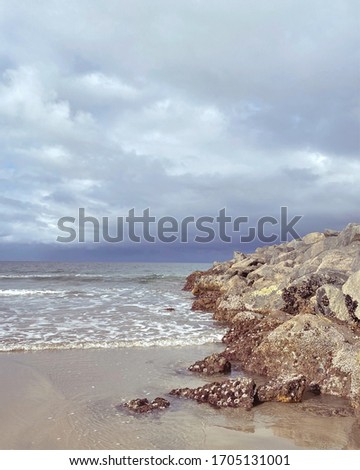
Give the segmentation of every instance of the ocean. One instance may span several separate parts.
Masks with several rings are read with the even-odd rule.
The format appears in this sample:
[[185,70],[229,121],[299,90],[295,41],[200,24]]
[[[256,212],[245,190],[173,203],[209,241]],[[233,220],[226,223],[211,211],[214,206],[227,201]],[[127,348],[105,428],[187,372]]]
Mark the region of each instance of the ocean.
[[219,341],[224,333],[223,328],[213,321],[210,314],[191,311],[192,293],[182,291],[186,276],[196,269],[208,269],[208,265],[172,263],[147,264],[129,263],[68,263],[0,262],[0,351],[29,351],[49,349],[75,349],[135,347],[200,345]]

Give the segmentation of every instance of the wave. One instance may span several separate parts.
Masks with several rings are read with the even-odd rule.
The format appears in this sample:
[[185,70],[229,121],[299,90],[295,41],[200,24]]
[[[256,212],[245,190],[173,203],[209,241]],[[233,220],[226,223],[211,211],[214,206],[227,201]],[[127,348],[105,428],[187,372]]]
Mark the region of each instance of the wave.
[[138,276],[132,279],[141,283],[145,282],[150,282],[158,280],[165,280],[163,279],[172,280],[177,279],[180,277],[178,276],[161,274],[157,274],[154,273],[147,275]]
[[25,280],[42,282],[40,281],[52,281],[57,282],[66,281],[64,282],[73,281],[79,282],[116,281],[123,283],[126,282],[142,284],[146,284],[161,281],[183,281],[184,277],[180,275],[158,274],[153,273],[148,275],[133,276],[121,275],[117,273],[104,275],[77,273],[78,274],[63,273],[65,274],[0,274],[0,280],[9,281],[16,281]]
[[51,280],[56,281],[83,280],[87,282],[90,281],[100,281],[104,279],[104,275],[80,274],[1,274],[0,279],[9,280],[18,280],[25,279],[29,280],[42,281],[46,280],[47,281]]
[[[0,290],[0,297],[34,296],[38,295],[43,296],[50,295],[54,295],[72,297],[103,297],[113,296],[115,301],[117,296],[121,295],[131,289],[125,288],[118,287],[120,288],[103,289],[105,288],[96,288],[93,290],[79,290],[75,289],[67,290],[61,289],[57,290],[45,289],[6,289]],[[147,307],[147,304],[142,304],[141,303],[142,307]],[[137,306],[131,303],[130,306]],[[147,292],[143,292],[144,296]]]
[[6,289],[4,290],[0,290],[0,296],[7,297],[29,296],[40,295],[60,295],[62,296],[66,294],[66,291],[52,290],[40,290],[18,289]]
[[2,344],[0,342],[0,352],[18,352],[56,350],[75,350],[102,349],[109,349],[132,348],[136,347],[140,348],[159,347],[174,347],[197,346],[221,342],[221,335],[216,335],[208,337],[180,338],[152,339],[150,340],[132,340],[126,341],[122,340],[118,341],[80,342],[65,342],[53,343],[45,342],[41,343],[25,344],[14,343]]

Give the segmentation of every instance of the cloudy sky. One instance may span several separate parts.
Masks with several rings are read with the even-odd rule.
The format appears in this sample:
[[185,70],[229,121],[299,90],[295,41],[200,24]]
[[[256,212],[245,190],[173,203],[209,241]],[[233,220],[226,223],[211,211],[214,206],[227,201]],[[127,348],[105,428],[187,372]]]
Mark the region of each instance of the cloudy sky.
[[339,229],[350,222],[360,222],[359,87],[360,8],[358,0],[225,0],[76,0],[36,0],[29,2],[17,0],[0,0],[0,259],[208,260],[230,258],[233,247],[246,250],[243,246],[215,241],[209,244],[90,243],[59,243],[58,218],[77,217],[80,206],[93,217],[109,217],[111,227],[133,207],[139,214],[148,207],[154,217],[216,216],[222,207],[231,216],[249,216],[252,222],[265,215],[278,216],[281,206],[287,206],[291,215],[304,215],[297,228],[301,233],[329,228]]

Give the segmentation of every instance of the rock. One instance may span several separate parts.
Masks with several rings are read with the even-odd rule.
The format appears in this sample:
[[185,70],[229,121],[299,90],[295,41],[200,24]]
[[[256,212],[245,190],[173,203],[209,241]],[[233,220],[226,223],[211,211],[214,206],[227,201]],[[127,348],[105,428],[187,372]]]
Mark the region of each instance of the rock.
[[[252,321],[256,320],[260,321],[264,318],[266,314],[264,313],[257,312],[244,310],[238,313],[233,317],[231,322],[232,328],[233,328],[240,324],[248,321]],[[231,328],[228,332],[228,334],[231,330]]]
[[184,286],[182,290],[187,291],[192,291],[196,282],[201,276],[205,274],[205,271],[196,271],[187,276],[185,285]]
[[205,375],[226,374],[231,372],[231,364],[225,357],[220,354],[212,354],[204,359],[196,362],[187,369],[190,371],[203,374]]
[[306,313],[315,313],[315,302],[312,304],[309,300],[313,297],[320,287],[325,284],[338,285],[342,285],[344,281],[344,277],[339,273],[330,271],[325,273],[318,273],[299,279],[283,290],[282,296],[284,303],[283,310],[291,314]]
[[315,382],[311,382],[308,387],[308,390],[315,395],[320,395],[321,393],[321,389],[320,385]]
[[305,376],[309,382],[314,382],[318,384],[322,392],[334,395],[351,398],[355,404],[359,400],[360,388],[360,347],[359,338],[353,335],[345,326],[341,327],[323,316],[305,314],[296,316],[285,322],[269,333],[259,345],[253,349],[250,359],[244,363],[247,371],[267,376],[274,377],[281,375],[295,375],[300,374]]
[[243,253],[238,251],[234,251],[233,257],[235,261],[236,262],[241,261],[246,258],[246,254]]
[[353,243],[359,243],[360,241],[360,224],[359,224],[352,223],[347,225],[347,226],[344,230],[339,233],[338,238],[338,246],[342,247],[347,246]]
[[238,314],[237,319],[222,340],[227,346],[223,354],[229,361],[238,361],[244,369],[248,370],[248,365],[252,360],[253,352],[271,332],[287,320],[292,316],[280,311],[273,311],[261,317],[259,315],[252,317],[248,314]]
[[240,294],[240,295],[244,293],[246,289],[247,285],[247,283],[245,279],[236,273],[236,274],[232,276],[226,284],[226,287],[227,291],[223,293],[225,294],[223,296],[225,297],[227,292],[228,292],[232,295]]
[[122,407],[128,408],[130,410],[137,413],[147,413],[156,410],[162,410],[170,406],[170,402],[164,398],[160,397],[156,397],[151,403],[147,398],[140,398],[134,399],[122,405],[119,405],[115,408],[119,409]]
[[336,237],[338,236],[340,232],[335,230],[330,229],[326,229],[324,232],[324,236],[327,237]]
[[[253,283],[252,290],[244,293],[242,297],[242,301],[246,309],[251,310],[267,310],[270,304],[274,309],[281,308],[282,304],[282,290],[276,278],[273,282],[260,279]],[[220,302],[217,304],[220,306]]]
[[345,304],[345,297],[341,289],[330,284],[326,284],[317,289],[316,294],[316,311],[319,313],[329,317],[333,317],[338,319],[342,321],[349,321],[350,316],[347,308]]
[[338,250],[334,250],[324,251],[321,262],[317,268],[316,272],[323,272],[334,271],[347,273],[351,272],[353,261],[353,257],[349,256],[347,250],[336,249]]
[[359,319],[355,312],[358,312],[358,303],[355,299],[354,301],[351,296],[347,294],[346,296],[345,294],[345,305],[348,311],[350,317],[355,323],[359,324]]
[[327,249],[328,241],[327,243],[326,238],[324,238],[310,246],[309,248],[306,252],[304,256],[306,260],[305,262],[311,259],[312,260],[319,259],[319,265],[321,261],[321,256],[318,255],[320,255],[326,251]]
[[248,410],[253,407],[256,387],[253,379],[241,377],[238,378],[221,382],[214,382],[194,389],[186,388],[174,389],[170,391],[170,395],[186,398],[193,399],[200,403],[207,403],[217,408],[235,408],[242,407]]
[[170,307],[166,307],[165,309],[164,307],[164,311],[173,312],[175,311],[175,308]]
[[216,307],[216,303],[221,294],[219,291],[215,290],[208,290],[210,291],[205,291],[200,293],[193,303],[192,308],[193,311],[203,311],[208,312],[214,310]]
[[295,315],[299,313],[300,311],[304,313],[313,313],[314,311],[313,306],[309,303],[309,299],[314,295],[317,290],[321,285],[321,281],[319,277],[314,275],[307,278],[301,282],[296,284],[291,285],[283,290],[282,296],[285,306],[284,304],[283,310],[288,313]]
[[312,232],[314,233],[310,233],[303,237],[302,238],[302,242],[306,244],[306,245],[310,245],[318,242],[324,239],[325,237],[326,236],[322,233],[318,232]]
[[240,311],[244,310],[245,308],[243,296],[241,293],[236,293],[230,292],[227,294],[221,295],[220,293],[217,298],[215,304],[215,311],[213,316],[215,320],[226,321],[231,321],[234,316]]
[[219,263],[209,270],[204,272],[197,272],[198,274],[192,280],[187,282],[188,286],[189,287],[193,281],[193,286],[192,293],[198,298],[193,302],[192,310],[211,311],[215,309],[217,300],[221,294],[221,290],[230,278],[234,276],[234,272],[228,271],[232,263],[233,262]]
[[261,402],[273,401],[287,403],[296,403],[301,402],[306,386],[306,377],[302,375],[298,376],[292,377],[279,377],[270,381],[263,385],[258,387],[257,392],[257,399]]
[[152,409],[164,409],[169,407],[170,406],[170,402],[164,398],[162,397],[156,397],[151,403]]
[[359,308],[360,300],[360,270],[350,276],[346,282],[343,286],[342,291],[347,296],[346,304],[348,312],[351,318],[356,322],[360,322],[360,306]]

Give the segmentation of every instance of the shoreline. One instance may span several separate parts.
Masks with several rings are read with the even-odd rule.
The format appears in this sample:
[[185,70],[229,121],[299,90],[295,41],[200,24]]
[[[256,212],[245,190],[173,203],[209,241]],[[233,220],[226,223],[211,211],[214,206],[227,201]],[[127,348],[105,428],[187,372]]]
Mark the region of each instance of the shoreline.
[[332,397],[322,397],[315,403],[311,397],[307,397],[306,403],[316,409],[304,416],[303,404],[284,405],[277,403],[267,403],[248,412],[242,409],[220,410],[188,400],[167,397],[171,402],[170,409],[139,416],[125,411],[117,411],[115,406],[136,396],[161,397],[173,387],[186,385],[199,386],[209,379],[189,373],[187,369],[192,360],[221,349],[220,343],[194,347],[158,348],[144,348],[104,350],[74,350],[0,353],[0,371],[6,379],[0,393],[0,399],[3,405],[0,412],[0,449],[238,449],[243,449],[360,448],[356,430],[358,423],[354,417],[335,417],[321,416],[321,411],[329,406],[347,406],[344,400]]

